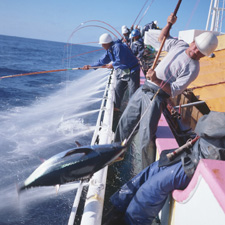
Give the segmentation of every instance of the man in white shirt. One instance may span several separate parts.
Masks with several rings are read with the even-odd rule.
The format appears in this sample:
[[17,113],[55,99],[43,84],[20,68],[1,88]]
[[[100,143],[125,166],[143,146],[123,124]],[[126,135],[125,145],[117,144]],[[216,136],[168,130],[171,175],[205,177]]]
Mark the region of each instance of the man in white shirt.
[[[139,139],[141,144],[142,160],[143,168],[151,164],[155,159],[155,151],[153,148],[149,149],[149,145],[154,139],[161,113],[163,108],[166,103],[166,99],[170,97],[174,97],[182,93],[192,81],[194,81],[198,75],[200,67],[199,66],[199,59],[207,55],[208,56],[216,49],[218,42],[217,38],[212,32],[205,32],[200,35],[189,45],[185,42],[168,36],[164,44],[165,49],[168,53],[155,69],[149,69],[146,75],[147,79],[144,85],[137,90],[130,100],[119,122],[115,135],[115,142],[122,141],[128,138],[139,121]],[[172,13],[167,20],[167,25],[163,28],[159,37],[159,41],[161,42],[168,32],[170,25],[175,23],[177,18]]]

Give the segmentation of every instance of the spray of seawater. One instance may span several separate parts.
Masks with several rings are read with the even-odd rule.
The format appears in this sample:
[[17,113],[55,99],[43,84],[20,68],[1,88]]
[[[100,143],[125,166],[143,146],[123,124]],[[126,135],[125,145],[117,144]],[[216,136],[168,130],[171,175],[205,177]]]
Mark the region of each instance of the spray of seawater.
[[[80,79],[69,82],[64,88],[47,97],[36,100],[33,104],[28,107],[15,107],[7,111],[0,112],[0,120],[1,124],[0,131],[0,151],[1,155],[0,162],[1,163],[0,172],[1,177],[0,184],[0,211],[3,213],[11,213],[22,206],[29,207],[29,202],[32,204],[38,201],[43,201],[47,198],[57,198],[64,193],[70,191],[76,187],[76,184],[60,188],[59,194],[56,195],[54,187],[44,187],[24,192],[20,198],[20,204],[18,204],[18,198],[16,188],[16,184],[25,180],[41,163],[41,159],[47,159],[53,155],[75,146],[74,141],[82,139],[83,144],[90,144],[91,134],[94,130],[96,121],[101,99],[106,83],[108,71],[104,69],[88,72],[87,75]],[[96,107],[96,103],[100,103],[98,107]]]

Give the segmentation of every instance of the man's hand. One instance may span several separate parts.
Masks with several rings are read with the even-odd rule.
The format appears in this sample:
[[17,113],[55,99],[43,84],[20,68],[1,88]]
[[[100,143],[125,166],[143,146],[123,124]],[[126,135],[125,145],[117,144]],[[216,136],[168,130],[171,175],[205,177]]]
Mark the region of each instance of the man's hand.
[[167,20],[167,23],[169,23],[173,25],[176,21],[177,20],[177,16],[174,16],[174,13],[171,13]]
[[147,73],[146,76],[147,79],[153,81],[151,82],[155,82],[157,80],[156,73],[152,68],[150,68]]
[[157,78],[156,73],[152,68],[150,68],[147,73],[146,76],[147,79],[152,81],[153,82],[157,85],[164,91],[169,95],[171,96],[171,91],[170,84],[167,82],[163,82],[161,79]]
[[90,69],[90,65],[84,65],[82,68],[82,70],[89,70]]

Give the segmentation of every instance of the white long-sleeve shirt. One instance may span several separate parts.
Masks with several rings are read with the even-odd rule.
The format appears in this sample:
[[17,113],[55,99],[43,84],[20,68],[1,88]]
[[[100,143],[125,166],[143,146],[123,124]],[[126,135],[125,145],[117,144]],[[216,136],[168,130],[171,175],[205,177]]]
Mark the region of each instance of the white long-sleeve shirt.
[[192,81],[194,81],[198,75],[200,69],[199,62],[198,60],[194,60],[189,57],[185,52],[185,51],[189,46],[186,42],[170,37],[165,40],[164,48],[168,53],[155,69],[157,77],[165,82],[169,82],[171,89],[171,97],[174,97],[182,93]]

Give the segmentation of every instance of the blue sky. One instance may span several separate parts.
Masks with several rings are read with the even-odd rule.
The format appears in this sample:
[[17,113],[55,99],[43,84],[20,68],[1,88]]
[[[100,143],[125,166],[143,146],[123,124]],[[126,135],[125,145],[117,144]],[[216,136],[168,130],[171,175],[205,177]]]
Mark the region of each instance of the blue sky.
[[[0,30],[0,34],[23,37],[64,42],[67,42],[70,36],[76,27],[83,22],[91,20],[101,20],[108,23],[120,32],[122,24],[129,27],[133,24],[146,0],[64,0],[0,0],[0,10],[1,8],[0,19],[1,23]],[[205,29],[211,0],[183,0],[177,15],[178,17],[177,23],[172,27],[171,34],[177,36],[179,30],[192,29]],[[138,23],[148,5],[152,3],[148,11],[139,24],[143,26],[147,23],[157,19],[159,27],[163,27],[169,14],[174,11],[178,0],[149,0],[145,8],[142,13],[138,18],[136,23]],[[98,27],[86,27],[74,33],[72,41],[76,43],[92,42],[97,41],[99,35],[108,31]],[[95,22],[85,24],[87,25],[102,26],[108,29],[106,24]]]

